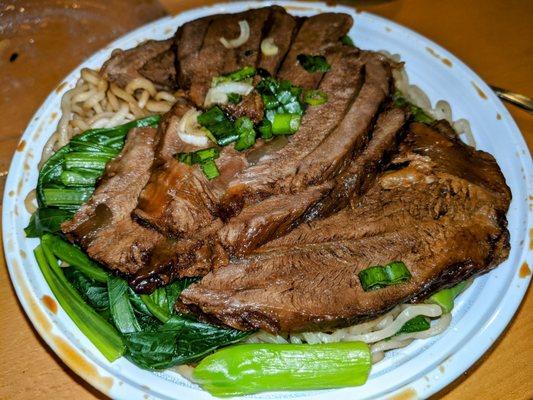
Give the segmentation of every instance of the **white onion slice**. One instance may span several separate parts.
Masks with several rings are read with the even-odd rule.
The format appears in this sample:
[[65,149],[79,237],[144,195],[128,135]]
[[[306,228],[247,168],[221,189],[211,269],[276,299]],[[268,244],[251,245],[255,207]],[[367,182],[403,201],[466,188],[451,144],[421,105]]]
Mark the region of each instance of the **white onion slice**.
[[229,40],[223,37],[218,40],[223,44],[225,48],[229,49],[238,47],[247,42],[250,36],[250,30],[248,22],[245,20],[241,20],[243,21],[239,21],[240,33],[239,37],[235,39]]
[[249,94],[253,89],[253,85],[243,82],[223,82],[214,87],[210,88],[205,98],[204,102],[204,106],[208,107],[214,104],[227,104],[228,100],[228,93],[234,93],[245,96]]
[[279,50],[279,49],[275,44],[273,38],[265,38],[261,43],[261,50],[264,55],[269,56],[273,56],[277,54]]
[[197,109],[192,108],[187,111],[181,119],[178,126],[178,136],[186,143],[199,147],[208,146],[209,140],[202,128],[197,122],[197,118],[200,113]]

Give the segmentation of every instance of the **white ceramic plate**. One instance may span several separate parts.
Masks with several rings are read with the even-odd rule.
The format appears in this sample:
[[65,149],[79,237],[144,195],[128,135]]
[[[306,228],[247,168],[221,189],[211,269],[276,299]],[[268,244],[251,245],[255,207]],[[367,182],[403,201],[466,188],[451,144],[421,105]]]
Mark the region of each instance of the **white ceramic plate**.
[[[375,50],[383,49],[400,54],[406,65],[411,82],[420,86],[429,96],[433,104],[443,98],[452,105],[454,119],[466,118],[470,121],[478,147],[489,152],[495,156],[512,190],[513,198],[508,214],[511,237],[511,253],[509,259],[492,272],[475,280],[474,284],[460,297],[454,310],[451,327],[441,335],[427,340],[418,340],[406,348],[388,353],[386,359],[374,366],[368,382],[362,387],[334,390],[264,393],[251,397],[265,399],[295,398],[318,399],[362,399],[389,398],[400,394],[402,399],[426,398],[454,380],[477,360],[499,336],[514,314],[529,284],[530,276],[524,273],[528,264],[533,266],[533,258],[528,249],[531,245],[533,230],[527,231],[533,224],[532,200],[533,190],[533,169],[531,157],[521,134],[506,109],[481,79],[457,58],[433,42],[389,20],[341,6],[333,7],[318,3],[274,2],[284,6],[292,13],[298,15],[310,15],[326,11],[350,13],[355,21],[351,35],[358,47]],[[25,132],[11,165],[5,189],[3,216],[3,234],[6,257],[11,278],[21,303],[41,336],[66,364],[91,384],[113,398],[128,399],[209,399],[210,395],[172,371],[153,373],[139,369],[124,358],[110,364],[81,333],[55,301],[31,253],[39,240],[25,238],[23,230],[30,218],[24,207],[24,197],[35,187],[38,174],[37,166],[43,146],[55,129],[60,113],[60,99],[64,92],[74,86],[82,67],[99,68],[114,48],[129,48],[148,38],[159,39],[171,36],[179,25],[205,15],[226,12],[236,12],[253,7],[264,6],[270,2],[242,2],[214,6],[189,11],[173,17],[167,17],[133,31],[92,56],[69,75],[47,99],[35,115]]]

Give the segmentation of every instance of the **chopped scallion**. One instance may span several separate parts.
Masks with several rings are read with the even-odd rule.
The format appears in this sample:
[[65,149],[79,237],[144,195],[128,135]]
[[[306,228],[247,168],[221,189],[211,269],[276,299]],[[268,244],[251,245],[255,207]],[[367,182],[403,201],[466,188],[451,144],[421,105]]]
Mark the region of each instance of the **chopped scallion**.
[[324,56],[317,56],[302,54],[297,55],[297,60],[303,68],[307,71],[312,73],[319,72],[325,72],[330,71],[331,67]]
[[228,93],[227,95],[229,103],[236,104],[240,103],[242,100],[242,95],[241,95],[237,93]]
[[236,120],[235,125],[237,131],[239,135],[239,138],[235,144],[235,150],[241,151],[247,149],[255,144],[255,139],[256,135],[253,124],[252,120],[248,117],[244,116]]
[[295,133],[299,128],[301,119],[300,115],[296,114],[282,113],[274,114],[272,122],[272,135],[291,135]]
[[383,266],[373,266],[361,271],[358,275],[364,291],[369,291],[404,282],[410,279],[411,275],[408,269],[404,263],[399,261],[395,261]]
[[239,70],[220,76],[213,78],[212,83],[213,87],[223,82],[232,82],[241,81],[248,78],[255,76],[256,72],[256,68],[248,66]]
[[212,160],[208,160],[200,165],[203,172],[209,180],[211,180],[219,176],[220,174],[218,169],[214,161]]
[[211,132],[216,139],[219,145],[221,140],[230,137],[235,137],[234,141],[238,137],[235,133],[235,129],[232,122],[217,105],[204,112],[197,117],[197,122],[202,126]]
[[197,151],[193,153],[192,154],[192,161],[194,164],[201,163],[208,160],[212,160],[218,158],[219,156],[219,149],[216,147],[210,147],[212,148],[202,149]]
[[347,35],[346,35],[341,38],[341,43],[348,46],[353,47],[355,47],[353,40]]
[[327,103],[328,99],[327,95],[324,91],[320,90],[309,90],[305,92],[304,97],[304,102],[312,106],[316,106],[321,105]]

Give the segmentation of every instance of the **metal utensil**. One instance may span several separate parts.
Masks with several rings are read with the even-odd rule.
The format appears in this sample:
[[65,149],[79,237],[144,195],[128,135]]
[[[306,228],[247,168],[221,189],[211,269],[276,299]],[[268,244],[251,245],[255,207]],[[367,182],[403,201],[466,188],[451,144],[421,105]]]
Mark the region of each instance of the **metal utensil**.
[[490,85],[491,89],[496,93],[498,97],[530,112],[533,111],[533,99],[530,98],[524,95],[515,93],[502,88]]

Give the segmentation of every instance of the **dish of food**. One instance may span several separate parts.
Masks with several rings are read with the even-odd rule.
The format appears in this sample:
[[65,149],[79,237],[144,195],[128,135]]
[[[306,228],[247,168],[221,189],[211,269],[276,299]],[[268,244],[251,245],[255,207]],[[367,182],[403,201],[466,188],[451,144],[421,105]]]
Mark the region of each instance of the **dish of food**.
[[[480,356],[506,325],[518,305],[529,280],[516,272],[524,260],[529,213],[524,199],[531,162],[519,132],[501,104],[486,94],[483,82],[443,49],[392,23],[342,7],[303,4],[257,8],[238,3],[193,11],[152,24],[123,38],[82,65],[45,104],[25,133],[23,151],[15,156],[6,189],[4,234],[11,276],[24,307],[47,342],[64,358],[59,342],[74,346],[89,369],[65,362],[93,384],[114,397],[199,398],[284,391],[256,397],[334,397],[338,389],[353,396],[372,398],[407,390],[424,397],[452,380]],[[442,69],[425,70],[426,60],[401,50],[408,40],[425,44],[421,51]],[[471,105],[491,99],[492,124],[479,123],[481,110]],[[468,356],[459,356],[475,333],[490,332]],[[507,132],[512,145],[493,145],[494,123]],[[437,80],[437,89],[409,83],[423,73]],[[469,84],[439,85],[440,75],[470,79]],[[477,277],[502,264],[495,272],[475,280],[471,288],[454,301]],[[364,28],[350,32],[354,20]],[[410,57],[417,67],[411,76]]]

